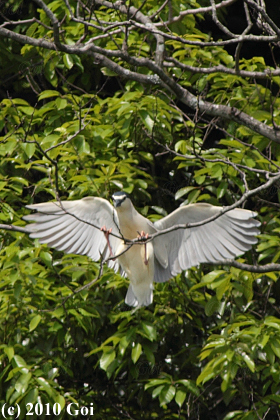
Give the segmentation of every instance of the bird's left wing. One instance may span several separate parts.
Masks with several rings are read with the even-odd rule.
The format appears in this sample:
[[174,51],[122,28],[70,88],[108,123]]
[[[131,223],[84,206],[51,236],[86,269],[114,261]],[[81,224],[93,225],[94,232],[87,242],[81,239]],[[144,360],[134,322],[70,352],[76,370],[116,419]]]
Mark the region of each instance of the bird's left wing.
[[[232,259],[237,256],[242,254],[251,248],[253,244],[257,243],[257,239],[255,236],[259,234],[258,227],[261,223],[253,218],[257,215],[251,211],[237,208],[229,211],[223,214],[212,221],[203,225],[191,228],[174,230],[166,234],[160,235],[153,240],[154,246],[155,256],[162,253],[161,249],[165,248],[163,253],[168,257],[165,266],[157,261],[155,261],[155,273],[154,280],[157,282],[162,282],[191,267],[196,266],[201,263],[214,262],[221,262],[227,259]],[[166,229],[181,224],[195,223],[203,221],[219,214],[222,208],[217,206],[213,206],[207,203],[197,203],[181,207],[170,214],[154,223],[156,229],[161,230]]]
[[[114,256],[121,240],[118,225],[118,219],[117,214],[114,208],[107,200],[96,197],[87,197],[80,200],[70,201],[52,202],[30,205],[25,207],[38,212],[24,217],[24,220],[36,222],[26,226],[29,232],[31,238],[38,238],[41,243],[45,243],[49,246],[67,253],[71,253],[85,255],[89,256],[92,260],[97,261],[102,257],[103,260],[111,256],[109,247],[104,234],[99,228],[106,226],[106,229],[112,229],[112,235],[109,236],[109,242]],[[108,265],[118,271],[118,265],[116,261],[109,260]]]

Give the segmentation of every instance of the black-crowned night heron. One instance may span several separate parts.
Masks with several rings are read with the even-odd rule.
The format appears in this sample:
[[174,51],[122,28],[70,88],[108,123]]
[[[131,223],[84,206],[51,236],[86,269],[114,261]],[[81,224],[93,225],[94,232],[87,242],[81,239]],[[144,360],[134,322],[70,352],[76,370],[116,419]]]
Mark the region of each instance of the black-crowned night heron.
[[80,200],[43,203],[27,206],[28,209],[36,210],[37,213],[25,216],[24,220],[36,222],[27,226],[31,238],[38,238],[40,242],[67,253],[88,255],[93,261],[98,261],[101,257],[105,260],[115,255],[117,259],[109,259],[107,264],[116,270],[120,269],[122,274],[128,276],[130,283],[125,300],[126,304],[137,307],[150,305],[153,300],[153,282],[164,282],[181,272],[201,263],[214,262],[220,262],[241,255],[257,242],[256,236],[259,232],[258,227],[261,223],[254,219],[257,214],[251,211],[238,208],[228,211],[212,221],[200,226],[186,229],[177,229],[155,237],[151,241],[128,245],[123,238],[131,240],[145,234],[151,235],[161,230],[171,228],[175,225],[200,222],[219,214],[222,208],[205,203],[192,204],[180,207],[169,215],[153,223],[137,212],[127,194],[123,192],[118,192],[112,195],[114,207],[106,199],[95,197],[87,197]]

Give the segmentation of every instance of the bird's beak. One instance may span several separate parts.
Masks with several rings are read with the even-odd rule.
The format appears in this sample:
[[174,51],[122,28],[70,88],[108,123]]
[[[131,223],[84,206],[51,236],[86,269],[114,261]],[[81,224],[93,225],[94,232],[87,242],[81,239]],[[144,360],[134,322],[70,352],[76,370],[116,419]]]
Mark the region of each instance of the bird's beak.
[[115,200],[117,199],[112,198],[114,207],[116,208],[120,206],[121,205],[121,201],[119,200]]

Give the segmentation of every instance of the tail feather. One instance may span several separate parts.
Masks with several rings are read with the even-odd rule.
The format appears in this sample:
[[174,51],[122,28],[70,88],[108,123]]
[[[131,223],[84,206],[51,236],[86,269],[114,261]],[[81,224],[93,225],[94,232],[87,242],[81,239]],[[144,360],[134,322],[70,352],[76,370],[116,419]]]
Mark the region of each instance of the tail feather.
[[151,304],[153,301],[153,285],[151,285],[151,287],[145,291],[147,293],[141,293],[141,298],[140,296],[136,297],[135,293],[131,284],[130,284],[126,295],[125,302],[127,305],[135,307],[147,306]]
[[138,301],[135,296],[133,292],[131,284],[130,284],[128,288],[127,293],[125,298],[125,302],[127,305],[135,307],[138,306]]

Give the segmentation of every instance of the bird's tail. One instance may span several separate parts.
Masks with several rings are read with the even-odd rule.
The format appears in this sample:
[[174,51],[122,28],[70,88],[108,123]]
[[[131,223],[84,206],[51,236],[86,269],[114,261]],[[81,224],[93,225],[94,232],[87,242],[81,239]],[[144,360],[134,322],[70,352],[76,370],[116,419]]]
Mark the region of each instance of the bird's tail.
[[130,283],[125,299],[125,303],[130,306],[137,307],[146,306],[150,305],[153,301],[153,287],[148,288],[143,296],[142,292],[141,295],[141,300],[136,297],[131,284]]

